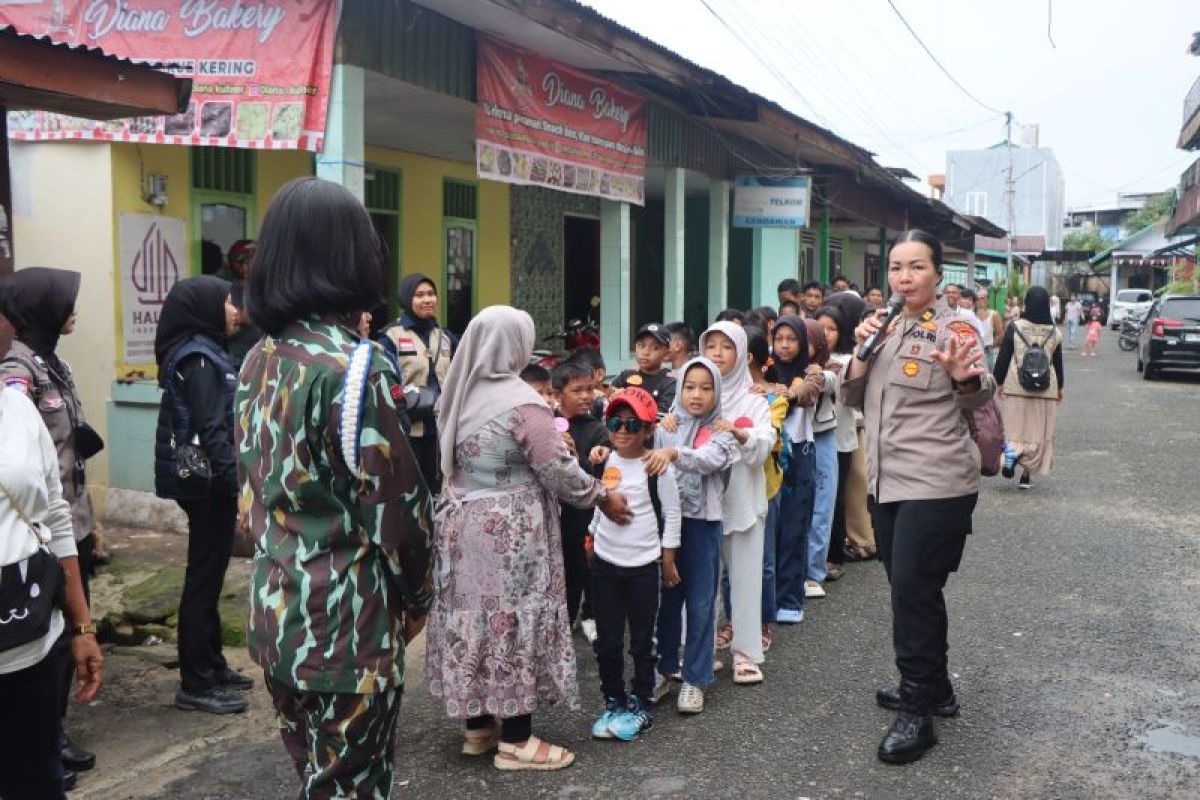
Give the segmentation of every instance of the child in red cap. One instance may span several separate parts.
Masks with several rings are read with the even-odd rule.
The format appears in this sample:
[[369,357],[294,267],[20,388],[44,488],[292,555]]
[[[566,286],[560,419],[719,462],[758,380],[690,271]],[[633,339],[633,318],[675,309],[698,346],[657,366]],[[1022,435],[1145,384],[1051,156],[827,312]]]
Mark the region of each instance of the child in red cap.
[[[600,513],[592,521],[592,603],[598,635],[593,645],[606,702],[605,710],[592,727],[593,737],[629,741],[652,726],[651,704],[655,681],[654,637],[661,585],[674,586],[680,582],[672,557],[660,576],[659,558],[666,552],[679,549],[681,520],[678,491],[673,468],[669,467],[661,474],[649,479],[643,461],[653,441],[658,406],[648,391],[629,386],[613,394],[604,417],[613,451],[598,447],[597,461],[608,455],[601,480],[611,490],[619,490],[626,498],[634,519],[627,525],[616,525]],[[626,625],[629,630],[630,652],[635,666],[631,693],[626,697],[623,647]]]

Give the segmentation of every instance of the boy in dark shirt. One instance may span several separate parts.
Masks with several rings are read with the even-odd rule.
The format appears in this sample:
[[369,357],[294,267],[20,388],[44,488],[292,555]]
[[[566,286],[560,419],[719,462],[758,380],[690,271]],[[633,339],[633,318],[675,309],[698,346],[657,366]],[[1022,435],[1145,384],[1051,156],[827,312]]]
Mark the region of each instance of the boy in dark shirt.
[[[599,477],[604,466],[591,463],[589,455],[596,446],[609,446],[608,432],[603,423],[590,413],[595,388],[593,367],[584,359],[572,357],[555,366],[551,374],[551,384],[556,395],[561,418],[568,422],[567,433],[573,441],[576,457],[585,472]],[[578,509],[567,504],[560,504],[561,535],[564,559],[568,613],[572,626],[578,618],[585,637],[592,643],[597,636],[590,603],[590,576],[585,549],[585,541],[593,515],[592,509]]]
[[619,389],[628,386],[640,388],[650,393],[655,400],[658,407],[660,416],[670,412],[675,396],[676,382],[663,367],[663,362],[667,359],[671,342],[671,334],[665,326],[657,323],[651,323],[641,327],[637,332],[635,339],[635,359],[639,369],[623,371],[613,382],[613,387]]

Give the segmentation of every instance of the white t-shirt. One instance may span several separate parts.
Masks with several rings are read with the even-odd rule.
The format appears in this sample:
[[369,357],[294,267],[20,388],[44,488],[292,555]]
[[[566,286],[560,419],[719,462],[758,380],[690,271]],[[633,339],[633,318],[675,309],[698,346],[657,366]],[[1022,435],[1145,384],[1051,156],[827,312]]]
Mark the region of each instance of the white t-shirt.
[[[34,554],[40,543],[46,544],[54,555],[61,558],[77,555],[69,505],[62,495],[57,454],[52,440],[35,406],[23,393],[0,386],[0,482],[12,497],[12,503],[5,492],[0,492],[0,566],[14,564]],[[61,611],[54,611],[48,635],[0,654],[0,674],[8,674],[31,667],[45,658],[63,630],[64,622]],[[38,539],[34,538],[21,513],[34,523]],[[14,507],[14,502],[20,506],[21,514]]]
[[982,316],[977,315],[981,325],[980,329],[982,345],[986,348],[995,346],[994,337],[994,329],[992,319],[996,312],[992,309],[988,308]]
[[657,487],[664,523],[661,539],[649,491],[648,479],[641,459],[627,459],[620,456],[614,450],[608,460],[604,473],[616,469],[619,473],[618,491],[625,496],[633,517],[628,525],[616,525],[597,508],[590,527],[593,537],[593,550],[595,555],[612,564],[623,567],[637,567],[652,563],[660,557],[662,548],[674,549],[680,546],[681,514],[674,468],[670,467],[657,478]]
[[1056,322],[1060,317],[1060,299],[1055,295],[1051,295],[1050,300],[1050,308],[1052,317]]
[[1077,323],[1081,321],[1083,313],[1083,307],[1081,302],[1076,301],[1069,301],[1066,306],[1066,314],[1065,318],[1067,322],[1073,322]]

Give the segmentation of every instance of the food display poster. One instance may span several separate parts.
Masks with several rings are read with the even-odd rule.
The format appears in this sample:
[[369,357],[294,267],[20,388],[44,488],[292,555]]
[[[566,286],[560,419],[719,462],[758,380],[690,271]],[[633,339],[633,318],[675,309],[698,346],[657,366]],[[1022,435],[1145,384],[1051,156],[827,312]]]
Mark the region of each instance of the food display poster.
[[57,42],[100,49],[106,54],[144,63],[193,80],[192,98],[186,113],[100,122],[41,111],[10,111],[8,118],[9,139],[32,141],[73,140],[83,139],[273,149],[320,150],[323,144],[337,15],[337,0],[278,0],[274,3],[245,0],[33,0],[16,4],[0,2],[0,25]]
[[188,275],[188,257],[185,222],[177,218],[160,215],[127,213],[119,215],[119,254],[121,364],[118,368],[118,378],[151,377],[155,362],[154,344],[160,313],[167,294],[177,281]]
[[646,113],[643,99],[593,75],[545,59],[481,36],[477,45],[476,161],[478,177],[510,183],[536,185],[643,205],[646,161]]

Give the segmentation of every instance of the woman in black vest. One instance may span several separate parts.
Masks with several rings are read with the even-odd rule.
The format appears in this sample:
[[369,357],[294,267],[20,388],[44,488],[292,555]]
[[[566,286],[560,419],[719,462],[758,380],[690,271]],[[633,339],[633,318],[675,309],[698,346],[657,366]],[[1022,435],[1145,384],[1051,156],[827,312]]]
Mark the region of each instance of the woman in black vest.
[[[163,392],[156,435],[155,458],[156,495],[177,501],[188,517],[189,535],[186,573],[178,617],[178,651],[182,684],[174,699],[177,708],[221,714],[244,711],[249,703],[234,691],[252,688],[252,680],[230,669],[222,654],[218,603],[233,544],[237,513],[236,500],[238,487],[233,435],[233,399],[238,377],[225,348],[228,336],[236,332],[239,315],[230,298],[230,283],[214,276],[202,276],[179,281],[168,293],[160,317],[154,346],[160,383]],[[180,453],[201,450],[210,465],[211,478],[180,477]]]

